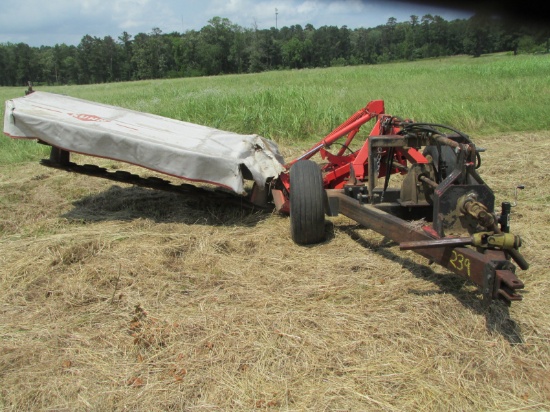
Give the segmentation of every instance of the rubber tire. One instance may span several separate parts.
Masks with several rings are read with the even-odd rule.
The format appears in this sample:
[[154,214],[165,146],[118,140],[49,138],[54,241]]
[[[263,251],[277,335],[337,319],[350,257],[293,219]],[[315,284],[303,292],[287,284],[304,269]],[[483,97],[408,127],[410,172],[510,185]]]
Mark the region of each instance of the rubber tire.
[[[446,145],[441,145],[441,154],[442,160],[446,163],[447,167],[447,173],[449,174],[453,171],[456,166],[457,160],[457,155],[451,147]],[[430,155],[432,157],[433,163],[437,171],[438,168],[439,156],[438,151],[436,146],[427,146],[423,152],[424,156]],[[477,182],[470,174],[467,180],[467,184],[472,185],[477,184]]]
[[326,239],[325,230],[325,195],[322,176],[320,168],[314,161],[308,160],[300,160],[293,165],[290,170],[290,221],[291,235],[294,242],[301,245],[313,244],[322,242]]
[[[451,147],[446,145],[441,145],[441,154],[442,160],[446,163],[447,167],[447,173],[449,174],[453,171],[456,166],[457,159],[457,155]],[[439,154],[436,146],[427,146],[423,152],[424,156],[430,155],[436,170],[438,170],[439,160]]]

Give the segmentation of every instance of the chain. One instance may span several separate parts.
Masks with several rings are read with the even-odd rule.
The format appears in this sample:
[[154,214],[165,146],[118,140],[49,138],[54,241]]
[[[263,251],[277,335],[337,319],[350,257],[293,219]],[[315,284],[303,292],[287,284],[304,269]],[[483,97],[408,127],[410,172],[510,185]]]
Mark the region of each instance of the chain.
[[380,166],[382,154],[382,148],[380,147],[377,148],[376,165],[376,174],[374,177],[375,179],[379,176]]

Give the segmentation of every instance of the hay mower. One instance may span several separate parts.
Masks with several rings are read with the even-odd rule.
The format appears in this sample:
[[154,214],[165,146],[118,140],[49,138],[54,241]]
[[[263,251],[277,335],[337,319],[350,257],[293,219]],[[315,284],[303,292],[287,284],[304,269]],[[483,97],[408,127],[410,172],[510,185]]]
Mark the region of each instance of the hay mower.
[[[291,236],[298,245],[309,245],[326,241],[325,217],[342,214],[398,243],[401,250],[411,250],[476,284],[486,301],[501,300],[508,305],[523,298],[518,292],[524,285],[515,274],[516,265],[526,271],[529,265],[520,253],[521,237],[510,233],[511,202],[503,202],[499,212],[495,211],[495,195],[478,174],[482,149],[477,148],[467,135],[448,126],[416,122],[386,114],[383,100],[371,101],[295,160],[285,163],[273,142],[255,135],[242,135],[77,99],[35,92],[30,86],[26,96],[6,102],[4,131],[9,137],[35,139],[52,147],[50,157],[42,161],[42,165],[157,189],[186,193],[193,191],[194,185],[180,185],[155,177],[144,178],[124,171],[111,172],[95,165],[78,165],[70,161],[70,152],[123,161],[187,180],[212,183],[223,190],[203,192],[208,196],[221,196],[223,200],[238,199],[239,204],[271,209],[289,215]],[[362,126],[371,120],[375,122],[367,138],[357,148],[354,140]],[[244,190],[243,180],[254,180],[252,190]],[[311,160],[316,155],[320,155],[320,161]]]
[[[476,284],[487,301],[498,299],[509,305],[523,297],[516,292],[525,285],[517,278],[512,260],[523,270],[528,269],[528,264],[519,251],[521,237],[510,233],[511,202],[502,202],[500,214],[495,212],[495,196],[477,172],[481,162],[480,151],[466,134],[443,125],[420,123],[386,114],[383,100],[374,100],[368,104],[299,157],[285,165],[285,171],[273,182],[272,195],[276,210],[289,214],[292,239],[299,244],[314,244],[325,240],[325,216],[344,215],[398,243],[401,250],[412,250]],[[349,149],[361,126],[374,119],[375,123],[366,140],[358,150]],[[390,187],[390,177],[399,176],[398,187]],[[314,162],[311,158],[318,153],[323,162]],[[337,145],[336,154],[328,150]]]

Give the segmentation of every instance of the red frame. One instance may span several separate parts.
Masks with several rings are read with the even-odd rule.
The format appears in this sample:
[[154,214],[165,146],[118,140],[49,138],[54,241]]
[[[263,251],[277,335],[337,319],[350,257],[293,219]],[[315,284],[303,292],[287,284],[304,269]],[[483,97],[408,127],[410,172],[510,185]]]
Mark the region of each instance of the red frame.
[[[301,156],[285,164],[286,171],[279,176],[277,185],[272,191],[277,210],[284,213],[289,213],[289,202],[290,184],[289,171],[293,164],[300,160],[309,159],[319,153],[322,159],[328,161],[322,166],[324,189],[341,189],[348,183],[352,173],[355,179],[360,182],[365,182],[368,177],[369,138],[367,138],[360,149],[346,155],[347,149],[363,125],[372,120],[377,120],[368,136],[399,135],[401,128],[399,124],[402,120],[386,114],[383,100],[372,100],[366,106],[358,111],[309,149]],[[428,163],[427,159],[414,148],[395,147],[393,153],[393,161],[406,166],[407,161],[414,163]],[[403,173],[397,167],[386,170],[388,149],[380,149],[380,164],[378,177],[384,177],[388,174]],[[345,137],[345,142],[335,155],[327,149],[336,142]]]

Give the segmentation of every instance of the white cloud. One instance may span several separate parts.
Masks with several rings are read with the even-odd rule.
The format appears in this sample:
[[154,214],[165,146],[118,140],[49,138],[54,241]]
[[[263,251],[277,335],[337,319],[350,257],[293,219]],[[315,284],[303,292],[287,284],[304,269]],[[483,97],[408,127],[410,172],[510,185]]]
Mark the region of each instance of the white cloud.
[[440,14],[446,19],[465,18],[457,13],[448,18],[434,7],[410,5],[393,1],[329,0],[264,0],[257,1],[245,0],[56,0],[47,2],[40,0],[18,0],[10,3],[0,14],[0,43],[10,42],[15,43],[24,42],[32,46],[53,45],[57,43],[78,44],[85,34],[100,37],[109,35],[116,38],[125,30],[132,35],[150,32],[156,26],[166,33],[175,31],[184,32],[191,29],[200,30],[212,17],[219,16],[245,28],[251,28],[255,23],[259,29],[267,29],[275,26],[277,9],[277,27],[312,24],[316,28],[326,25],[356,27],[372,27],[386,23],[389,17],[394,17],[399,21],[407,21],[411,14],[423,15],[427,13]]
[[366,7],[364,2],[357,0],[348,0],[344,1],[333,1],[328,4],[327,9],[329,13],[345,14],[356,13],[360,13],[364,11]]
[[323,5],[318,2],[314,1],[305,1],[297,6],[296,8],[296,12],[301,15],[315,13],[313,12],[318,12],[321,7],[323,7]]

